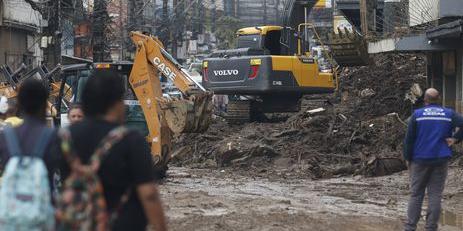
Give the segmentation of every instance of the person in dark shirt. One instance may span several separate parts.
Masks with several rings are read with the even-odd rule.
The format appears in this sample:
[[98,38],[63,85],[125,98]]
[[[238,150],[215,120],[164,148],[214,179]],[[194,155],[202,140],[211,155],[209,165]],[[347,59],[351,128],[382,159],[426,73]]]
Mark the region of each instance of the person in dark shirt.
[[[98,172],[103,186],[105,199],[110,213],[117,213],[117,218],[112,225],[113,230],[145,231],[148,226],[161,231],[166,230],[165,220],[159,194],[154,181],[154,166],[149,147],[142,135],[135,131],[130,131],[122,140],[113,146],[109,153],[103,160]],[[86,117],[82,122],[72,125],[70,129],[74,151],[80,158],[83,163],[87,165],[94,151],[103,138],[113,129],[121,125],[125,120],[125,108],[123,97],[125,90],[124,81],[118,73],[108,70],[94,70],[83,91],[82,106]],[[70,171],[68,166],[64,163],[63,170],[63,177],[66,178]],[[127,194],[129,198],[127,202],[120,204],[121,198]]]
[[[48,91],[42,83],[41,81],[34,79],[27,79],[20,86],[17,98],[18,109],[22,114],[24,118],[24,122],[19,127],[15,127],[15,131],[17,134],[20,145],[20,147],[24,154],[32,153],[34,147],[38,137],[41,135],[44,129],[49,129],[46,124],[46,111],[48,95]],[[56,132],[53,132],[44,153],[43,159],[47,169],[49,177],[50,186],[52,190],[52,184],[51,184],[54,172],[60,161],[60,143]],[[6,143],[5,137],[2,133],[0,136],[0,164],[3,171],[10,157]]]

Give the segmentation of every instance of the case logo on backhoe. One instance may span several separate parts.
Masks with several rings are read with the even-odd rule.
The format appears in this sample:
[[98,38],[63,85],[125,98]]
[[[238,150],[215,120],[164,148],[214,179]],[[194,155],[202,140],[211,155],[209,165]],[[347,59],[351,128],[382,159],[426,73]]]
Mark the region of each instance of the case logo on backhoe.
[[153,63],[165,76],[173,81],[176,77],[176,74],[164,63],[160,61],[162,60],[158,57],[156,57],[153,59]]

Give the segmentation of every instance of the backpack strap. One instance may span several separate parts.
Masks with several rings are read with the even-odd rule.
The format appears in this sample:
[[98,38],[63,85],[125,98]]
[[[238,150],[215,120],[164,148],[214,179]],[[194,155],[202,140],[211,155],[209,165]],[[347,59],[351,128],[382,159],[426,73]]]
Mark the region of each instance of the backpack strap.
[[[93,153],[90,160],[90,168],[85,168],[87,173],[93,172],[97,172],[103,159],[109,152],[113,145],[119,142],[128,132],[130,130],[123,126],[119,126],[110,131],[102,140],[97,147]],[[61,139],[61,149],[67,161],[71,167],[75,165],[77,160],[77,166],[83,167],[80,161],[78,156],[73,152],[72,147],[72,142],[71,133],[68,128],[63,128],[59,130],[59,135]]]
[[106,136],[100,143],[97,147],[93,154],[91,158],[90,163],[94,171],[97,172],[100,166],[102,161],[109,152],[112,147],[125,137],[129,130],[124,126],[120,126],[111,130]]
[[36,157],[43,158],[43,156],[45,152],[45,150],[50,140],[53,130],[48,128],[44,128],[42,132],[41,131],[41,135],[36,143],[32,153],[31,154]]
[[61,150],[66,160],[71,167],[72,165],[72,163],[76,160],[77,156],[73,153],[71,148],[72,144],[71,132],[70,131],[68,128],[61,128],[58,132],[58,136],[60,137],[61,141]]
[[4,130],[4,135],[9,153],[10,157],[23,155],[19,144],[18,138],[15,131],[13,127],[9,126],[6,126]]

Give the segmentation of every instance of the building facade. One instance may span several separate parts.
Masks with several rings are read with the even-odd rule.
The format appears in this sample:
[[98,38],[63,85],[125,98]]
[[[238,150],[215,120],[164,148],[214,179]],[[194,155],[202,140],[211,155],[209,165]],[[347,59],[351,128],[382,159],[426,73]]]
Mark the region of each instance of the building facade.
[[42,53],[40,47],[41,38],[40,37],[41,24],[43,23],[41,14],[24,1],[4,0],[0,0],[0,65],[6,64],[13,68],[17,67],[23,63],[29,66],[36,66],[40,64],[42,60]]
[[[425,17],[419,18],[415,17],[411,13],[410,20],[410,26],[425,28],[420,34],[409,38],[407,42],[400,44],[399,50],[412,50],[423,51],[427,53],[428,66],[427,71],[428,86],[433,87],[441,91],[442,95],[442,105],[453,108],[460,112],[463,112],[463,19],[463,9],[461,6],[461,0],[441,0],[423,5],[423,2],[418,0],[410,0],[410,11],[419,11],[413,14],[425,15]],[[422,7],[418,7],[421,3]]]

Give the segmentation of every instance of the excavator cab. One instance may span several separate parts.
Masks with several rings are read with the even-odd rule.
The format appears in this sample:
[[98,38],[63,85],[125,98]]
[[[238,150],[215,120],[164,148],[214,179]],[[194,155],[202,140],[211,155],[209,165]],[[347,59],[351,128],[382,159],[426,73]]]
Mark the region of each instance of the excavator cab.
[[281,55],[281,45],[280,41],[282,34],[282,27],[278,26],[267,26],[263,27],[251,27],[245,28],[238,30],[237,35],[237,49],[244,48],[248,48],[254,50],[262,50],[265,54],[272,55]]

